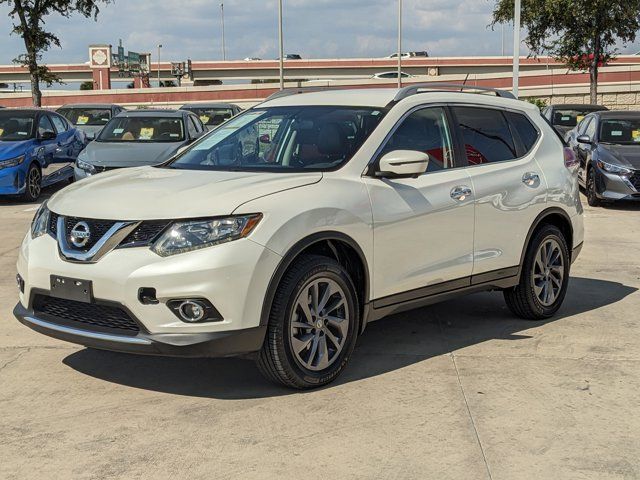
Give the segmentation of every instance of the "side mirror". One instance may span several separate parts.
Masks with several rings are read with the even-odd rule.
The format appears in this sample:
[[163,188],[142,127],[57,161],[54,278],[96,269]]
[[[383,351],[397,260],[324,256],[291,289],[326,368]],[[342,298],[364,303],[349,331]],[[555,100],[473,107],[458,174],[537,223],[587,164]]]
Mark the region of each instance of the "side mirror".
[[259,136],[259,142],[263,144],[270,144],[271,142],[269,134],[264,134]]
[[592,142],[591,138],[587,135],[581,135],[577,137],[576,140],[578,143],[587,144],[591,144]]
[[46,141],[55,139],[57,136],[55,132],[48,130],[39,135],[39,139],[42,140]]
[[427,169],[429,161],[429,155],[423,152],[408,150],[396,150],[385,154],[380,160],[376,176],[381,177],[397,178],[412,177],[416,177],[424,173]]

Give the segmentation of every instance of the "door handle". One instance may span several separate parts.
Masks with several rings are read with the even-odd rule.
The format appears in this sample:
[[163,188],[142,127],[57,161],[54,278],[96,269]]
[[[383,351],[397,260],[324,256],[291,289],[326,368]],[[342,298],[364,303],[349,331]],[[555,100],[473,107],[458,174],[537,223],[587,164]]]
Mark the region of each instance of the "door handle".
[[468,186],[464,185],[460,185],[455,187],[451,190],[450,195],[452,199],[460,201],[464,201],[468,197],[472,196],[472,190]]
[[522,177],[522,182],[526,185],[532,187],[539,185],[540,181],[540,178],[538,174],[534,172],[526,172]]

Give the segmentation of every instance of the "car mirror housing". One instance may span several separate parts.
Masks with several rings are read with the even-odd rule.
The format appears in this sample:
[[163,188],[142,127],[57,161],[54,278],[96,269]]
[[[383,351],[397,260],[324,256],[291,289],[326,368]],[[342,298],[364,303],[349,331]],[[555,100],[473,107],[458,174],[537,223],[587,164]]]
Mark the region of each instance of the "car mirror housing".
[[581,135],[577,137],[576,140],[578,143],[587,144],[591,144],[592,142],[591,138],[587,135]]
[[376,175],[377,177],[398,178],[416,177],[426,172],[429,161],[429,155],[423,152],[410,150],[395,150],[384,155],[380,160]]
[[56,136],[55,132],[48,130],[39,135],[39,139],[42,140],[52,140],[56,138]]

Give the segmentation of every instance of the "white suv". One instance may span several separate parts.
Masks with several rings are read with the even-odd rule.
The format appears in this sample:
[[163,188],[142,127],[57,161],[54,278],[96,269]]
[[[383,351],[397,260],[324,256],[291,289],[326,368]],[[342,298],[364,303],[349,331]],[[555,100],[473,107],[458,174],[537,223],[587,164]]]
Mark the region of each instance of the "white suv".
[[401,89],[340,90],[280,93],[224,124],[163,165],[103,173],[68,186],[41,206],[21,247],[17,265],[20,300],[14,313],[22,323],[46,335],[96,348],[146,354],[201,357],[252,354],[267,378],[295,388],[315,387],[333,381],[345,367],[366,324],[390,314],[480,290],[501,290],[513,314],[530,320],[553,316],[565,297],[570,267],[583,243],[583,221],[574,158],[534,106],[513,99],[505,92],[462,93],[431,85],[414,85]]

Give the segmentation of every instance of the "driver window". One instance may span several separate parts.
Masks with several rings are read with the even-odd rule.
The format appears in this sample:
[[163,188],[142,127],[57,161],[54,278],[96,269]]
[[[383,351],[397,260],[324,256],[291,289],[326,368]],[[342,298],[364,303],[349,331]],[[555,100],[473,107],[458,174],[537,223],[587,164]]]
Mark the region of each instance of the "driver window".
[[588,136],[593,140],[595,138],[596,128],[596,120],[592,118],[589,124],[586,128],[584,134]]
[[453,150],[450,132],[444,108],[434,107],[415,111],[403,120],[401,125],[394,132],[382,151],[382,155],[395,150],[409,150],[418,151],[429,154],[430,158],[427,172],[436,171],[453,167]]
[[577,131],[578,135],[583,135],[587,127],[591,121],[593,119],[589,118],[585,118],[587,119],[583,119],[579,125]]
[[38,126],[38,135],[41,136],[47,131],[55,132],[54,128],[49,119],[47,115],[41,115]]

